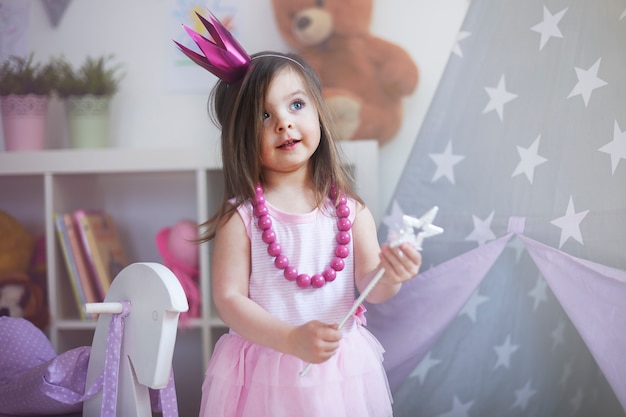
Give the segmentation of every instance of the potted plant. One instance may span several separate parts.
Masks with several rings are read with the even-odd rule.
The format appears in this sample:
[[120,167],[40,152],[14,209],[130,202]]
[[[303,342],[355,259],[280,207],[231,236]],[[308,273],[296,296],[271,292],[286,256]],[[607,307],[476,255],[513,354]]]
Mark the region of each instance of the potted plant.
[[109,65],[114,55],[108,55],[97,58],[87,57],[81,66],[75,69],[63,58],[58,58],[55,65],[58,76],[56,90],[59,97],[64,101],[68,118],[68,130],[71,144],[76,147],[99,147],[106,146],[108,139],[109,110],[111,98],[118,90],[121,81],[124,75],[121,71],[121,64]]
[[6,151],[19,150],[39,150],[44,148],[46,129],[46,122],[49,97],[55,88],[57,77],[55,66],[52,62],[45,63],[36,63],[32,53],[27,57],[11,56],[0,65],[0,101],[5,147]]

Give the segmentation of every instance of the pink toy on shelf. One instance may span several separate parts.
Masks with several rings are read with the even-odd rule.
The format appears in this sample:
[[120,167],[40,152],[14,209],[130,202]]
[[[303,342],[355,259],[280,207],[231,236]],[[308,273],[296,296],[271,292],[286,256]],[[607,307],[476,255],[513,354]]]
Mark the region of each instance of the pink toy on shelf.
[[199,248],[196,241],[198,237],[196,225],[190,220],[185,219],[178,222],[172,226],[161,229],[157,234],[156,241],[157,248],[163,259],[163,264],[169,268],[179,280],[186,295],[190,310],[186,313],[182,313],[180,319],[183,324],[190,318],[200,317],[201,298],[197,283],[199,276]]

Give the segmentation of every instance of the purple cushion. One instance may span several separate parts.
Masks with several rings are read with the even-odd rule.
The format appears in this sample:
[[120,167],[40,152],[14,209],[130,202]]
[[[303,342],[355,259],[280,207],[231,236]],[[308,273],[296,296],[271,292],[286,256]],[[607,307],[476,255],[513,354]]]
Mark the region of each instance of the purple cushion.
[[47,393],[66,393],[70,390],[82,395],[85,385],[86,373],[91,347],[79,347],[57,356],[49,341],[43,333],[30,322],[21,318],[0,317],[0,340],[2,340],[2,352],[0,356],[0,414],[9,414],[14,416],[57,415],[81,412],[83,403],[69,404],[51,398]]
[[29,321],[22,318],[13,318],[5,316],[0,317],[0,339],[2,342],[2,352],[0,355],[0,386],[14,379],[22,373],[34,367],[50,360],[57,356],[55,351],[49,341],[43,333]]

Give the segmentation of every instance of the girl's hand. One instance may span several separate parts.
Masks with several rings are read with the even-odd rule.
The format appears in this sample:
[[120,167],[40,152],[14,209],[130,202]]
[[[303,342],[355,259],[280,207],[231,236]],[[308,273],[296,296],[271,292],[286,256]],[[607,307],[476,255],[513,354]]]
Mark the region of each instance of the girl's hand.
[[415,249],[411,244],[405,242],[398,246],[393,248],[387,244],[382,245],[380,255],[381,267],[386,270],[380,282],[390,285],[400,284],[412,278],[418,274],[422,259],[420,252]]
[[311,321],[293,329],[288,336],[288,343],[290,347],[290,351],[294,355],[306,362],[316,364],[324,362],[334,355],[339,346],[342,334],[337,324],[330,325],[317,321]]

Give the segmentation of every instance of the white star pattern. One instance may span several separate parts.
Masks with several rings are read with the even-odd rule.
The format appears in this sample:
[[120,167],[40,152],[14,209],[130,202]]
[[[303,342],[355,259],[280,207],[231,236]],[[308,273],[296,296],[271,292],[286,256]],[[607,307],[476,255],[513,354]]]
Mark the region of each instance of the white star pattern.
[[530,183],[533,184],[534,171],[537,166],[547,161],[547,159],[538,155],[538,148],[541,136],[539,135],[531,145],[529,148],[523,148],[520,146],[516,146],[520,157],[520,161],[512,175],[514,177],[521,174],[525,174]]
[[489,297],[483,296],[478,293],[477,289],[472,295],[468,301],[463,307],[461,311],[459,312],[459,316],[466,314],[472,322],[476,322],[477,309],[479,305],[489,300]]
[[559,28],[558,29],[558,24],[564,15],[567,10],[567,8],[553,15],[550,12],[544,4],[543,13],[543,21],[535,25],[530,29],[541,34],[540,43],[540,50],[542,50],[545,45],[551,37],[562,38],[563,36]]
[[454,166],[463,160],[465,156],[453,154],[451,141],[449,141],[443,153],[439,154],[429,154],[429,157],[433,160],[437,167],[436,171],[433,176],[432,181],[433,182],[444,176],[453,184],[455,183],[454,170]]
[[580,409],[582,402],[584,394],[581,388],[579,387],[576,392],[575,396],[570,399],[570,403],[572,407],[572,415],[573,415],[577,414]]
[[457,396],[454,396],[452,409],[448,412],[439,415],[438,417],[469,417],[469,410],[475,401],[470,401],[463,403],[459,400]]
[[410,375],[411,378],[418,377],[420,384],[424,382],[430,369],[434,367],[438,364],[442,362],[441,360],[433,359],[430,352],[429,352]]
[[559,380],[559,385],[563,387],[565,387],[566,386],[569,379],[572,375],[573,371],[572,366],[572,362],[570,361],[565,364],[563,368],[563,371]]
[[612,173],[614,174],[621,159],[626,159],[626,131],[621,131],[617,121],[615,121],[614,128],[613,140],[607,144],[598,149],[600,151],[611,155],[611,165]]
[[454,46],[453,45],[452,53],[460,57],[463,57],[463,53],[460,46],[460,42],[470,36],[471,36],[471,33],[469,32],[464,31],[460,31],[457,36],[456,42]]
[[534,299],[533,311],[536,311],[538,307],[541,302],[547,302],[547,284],[543,278],[539,276],[536,282],[535,286],[529,293],[530,297]]
[[488,103],[484,109],[482,113],[484,114],[489,112],[495,110],[501,120],[503,120],[504,105],[517,97],[517,95],[509,92],[506,90],[505,81],[505,77],[503,74],[500,79],[496,88],[488,87],[484,87],[490,99]]
[[588,70],[586,70],[576,67],[575,70],[578,80],[578,81],[570,93],[567,98],[570,98],[578,95],[582,96],[586,108],[587,107],[592,93],[594,90],[603,86],[607,85],[607,82],[599,78],[598,75],[601,59],[600,57]]
[[484,220],[482,220],[477,217],[473,215],[472,216],[474,226],[474,230],[465,238],[465,240],[478,242],[479,246],[484,245],[487,241],[495,239],[495,235],[491,229],[491,223],[493,220],[495,212],[492,211],[488,217]]
[[536,390],[530,389],[531,381],[529,380],[523,388],[515,391],[516,398],[515,402],[511,408],[519,407],[523,410],[525,410],[531,397],[532,397],[536,394]]
[[590,210],[576,213],[572,196],[570,196],[569,202],[565,216],[560,217],[551,221],[552,224],[562,229],[559,246],[560,249],[566,241],[571,238],[584,245],[580,228],[580,224]]
[[511,344],[511,335],[509,334],[506,338],[505,342],[499,346],[495,346],[494,349],[497,354],[497,361],[494,367],[496,370],[500,365],[507,369],[511,368],[510,367],[510,362],[511,356],[514,352],[518,350],[519,346]]
[[560,345],[564,344],[564,338],[565,324],[561,319],[558,323],[556,328],[551,332],[551,336],[553,340],[553,349],[557,348]]

